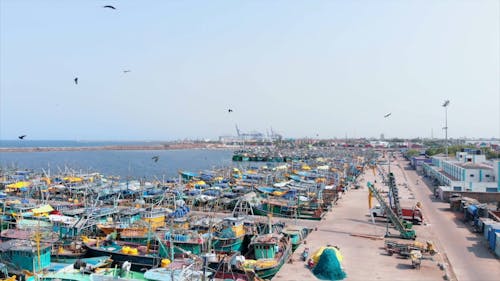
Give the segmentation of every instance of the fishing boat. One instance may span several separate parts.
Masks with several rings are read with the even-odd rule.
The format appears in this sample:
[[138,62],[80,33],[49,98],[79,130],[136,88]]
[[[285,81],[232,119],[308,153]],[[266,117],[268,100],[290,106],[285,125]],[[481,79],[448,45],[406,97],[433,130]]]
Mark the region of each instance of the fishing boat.
[[144,268],[150,268],[158,266],[160,264],[161,258],[157,253],[151,250],[146,246],[120,241],[108,240],[100,241],[100,238],[93,239],[83,238],[83,244],[87,249],[87,255],[91,257],[108,255],[116,263],[130,262],[133,270],[140,270]]
[[146,233],[147,231],[147,227],[143,225],[135,224],[130,224],[119,222],[112,222],[110,223],[98,224],[97,226],[103,233],[107,235],[116,232],[120,234],[125,231],[132,231],[140,233]]
[[78,270],[74,269],[55,273],[50,273],[42,275],[37,276],[38,279],[34,279],[32,280],[51,281],[49,280],[58,281],[62,281],[60,280],[69,281],[143,281],[148,280],[143,277],[143,273],[131,271],[129,272],[125,272],[121,269],[117,268],[108,268],[101,270],[97,270],[98,273],[87,274],[83,274]]
[[268,234],[264,234],[256,236],[252,240],[250,244],[250,254],[247,256],[251,259],[246,259],[241,266],[246,269],[252,269],[261,279],[271,279],[289,258],[292,252],[292,247],[290,239],[286,235],[275,233]]
[[308,210],[299,205],[295,204],[295,202],[273,199],[263,199],[260,204],[256,204],[252,206],[253,211],[254,215],[267,216],[270,214],[276,217],[282,217],[294,219],[321,220],[324,215],[324,211],[322,209]]
[[48,281],[51,280],[82,281],[105,280],[113,280],[117,281],[122,280],[145,280],[143,277],[143,273],[134,272],[120,267],[109,268],[112,262],[109,256],[84,258],[69,264],[55,264],[47,270],[37,275],[38,280]]
[[216,231],[212,236],[212,246],[215,251],[221,253],[231,253],[237,251],[241,252],[246,231],[244,227],[244,217],[225,217],[221,223],[215,226]]
[[295,251],[304,241],[307,235],[310,233],[311,229],[305,227],[293,225],[288,225],[290,226],[285,226],[281,231],[285,236],[289,237],[292,245],[292,251]]
[[136,222],[141,219],[140,209],[125,209],[120,211],[119,216],[115,221],[111,217],[105,222],[97,224],[97,226],[105,235],[115,232],[120,233],[125,230],[130,230],[147,232],[147,228],[145,225],[137,223]]
[[147,246],[151,249],[158,249],[160,256],[170,257],[172,250],[174,254],[182,254],[186,252],[196,255],[198,255],[207,250],[208,241],[210,236],[207,232],[203,234],[196,230],[193,230],[181,228],[172,228],[169,230],[161,230],[156,232],[136,233],[132,231],[125,231],[121,233],[120,240],[135,243],[142,245]]
[[150,225],[151,229],[155,230],[156,228],[165,226],[165,217],[172,212],[170,209],[164,208],[159,208],[161,207],[155,208],[149,207],[144,210],[141,214],[141,219],[149,225]]
[[22,274],[23,271],[33,272],[37,272],[41,271],[49,266],[51,262],[50,250],[52,246],[48,243],[40,243],[40,239],[39,235],[35,242],[28,240],[20,240],[14,239],[0,242],[0,260],[9,267],[9,272],[15,274]]
[[174,261],[166,267],[163,267],[150,269],[144,273],[144,277],[148,280],[155,281],[180,281],[185,280],[196,281],[209,280],[212,274],[213,273],[208,271],[202,272],[204,271],[194,269],[195,264],[193,263],[189,264],[185,262]]
[[93,273],[88,277],[90,277],[89,281],[141,281],[148,280],[144,278],[144,273],[132,271],[121,268],[107,268],[109,269],[99,270],[95,273]]
[[165,232],[163,243],[170,253],[171,244],[172,242],[174,249],[174,253],[183,253],[187,251],[195,255],[200,255],[207,247],[209,236],[209,234],[201,234],[193,230],[177,229]]

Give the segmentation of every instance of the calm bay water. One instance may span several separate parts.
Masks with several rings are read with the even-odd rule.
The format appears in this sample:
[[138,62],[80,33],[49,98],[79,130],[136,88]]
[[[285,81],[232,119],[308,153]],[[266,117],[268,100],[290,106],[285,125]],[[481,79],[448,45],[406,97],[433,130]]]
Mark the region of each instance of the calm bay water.
[[[99,172],[105,175],[119,176],[123,178],[130,176],[136,178],[146,177],[147,179],[162,178],[162,177],[171,178],[177,175],[178,170],[183,170],[195,172],[225,166],[231,166],[232,151],[228,150],[214,150],[194,149],[192,150],[156,150],[122,151],[68,151],[46,152],[4,152],[0,153],[0,166],[4,168],[9,167],[14,167],[20,169],[32,169],[36,171],[46,170],[50,168],[52,174],[56,173],[65,169],[65,167],[79,171]],[[159,156],[159,162],[152,161],[152,156]],[[94,143],[86,143],[84,146],[97,145]],[[111,144],[124,144],[115,142]],[[107,141],[104,145],[110,145]],[[48,143],[47,146],[55,146]],[[101,141],[99,145],[103,145]]]
[[61,140],[29,140],[0,140],[0,147],[82,147],[97,146],[120,145],[151,145],[158,144],[161,142],[157,142],[151,141],[152,142],[128,141],[83,141]]

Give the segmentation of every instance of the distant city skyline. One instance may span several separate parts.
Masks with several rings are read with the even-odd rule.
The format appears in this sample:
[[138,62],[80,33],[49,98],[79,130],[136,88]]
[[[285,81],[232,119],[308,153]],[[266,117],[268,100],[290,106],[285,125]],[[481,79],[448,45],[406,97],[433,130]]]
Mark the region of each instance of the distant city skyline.
[[[379,138],[382,133],[386,139],[418,137],[444,139],[445,115],[444,100],[451,100],[447,110],[448,138],[500,138],[500,2],[495,0],[473,1],[268,1],[44,1],[4,1],[0,3],[0,140],[11,140],[25,134],[29,140],[114,140],[153,141],[189,139],[214,139],[226,135],[236,135],[235,124],[244,132],[273,130],[287,138]],[[116,9],[102,8],[111,3]]]

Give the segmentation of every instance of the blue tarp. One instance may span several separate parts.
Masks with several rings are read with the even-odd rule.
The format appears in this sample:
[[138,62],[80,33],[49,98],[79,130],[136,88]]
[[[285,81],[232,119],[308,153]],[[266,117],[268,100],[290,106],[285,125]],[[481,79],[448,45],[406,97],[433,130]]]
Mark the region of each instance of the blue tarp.
[[217,197],[220,196],[221,192],[222,191],[214,189],[211,189],[203,191],[204,196],[205,195]]
[[255,180],[263,179],[264,177],[263,175],[257,174],[244,174],[243,177],[245,179],[257,179]]
[[190,190],[186,193],[191,196],[201,194],[201,190],[193,189],[194,190]]
[[478,209],[476,205],[469,205],[467,208],[468,212],[473,215],[476,216],[478,211]]
[[256,187],[257,190],[264,193],[271,193],[275,191],[276,189],[272,187]]
[[289,190],[289,191],[282,196],[282,197],[286,199],[290,199],[295,198],[297,194],[297,190]]
[[173,212],[169,214],[169,217],[178,218],[182,217],[187,214],[190,210],[188,206],[185,205],[178,208]]

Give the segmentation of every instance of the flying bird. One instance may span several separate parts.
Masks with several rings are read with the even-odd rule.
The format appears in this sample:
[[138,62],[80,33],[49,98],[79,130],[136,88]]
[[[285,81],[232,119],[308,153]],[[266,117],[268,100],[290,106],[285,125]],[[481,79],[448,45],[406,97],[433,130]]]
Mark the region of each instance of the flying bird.
[[384,115],[384,118],[386,118],[390,116],[391,116],[392,113],[387,113],[389,114]]
[[123,73],[127,73],[131,72],[131,70],[123,70]]
[[75,77],[74,80],[74,82],[77,86],[78,82],[78,77]]
[[230,113],[234,111],[232,109],[228,109],[229,114]]
[[109,8],[115,10],[117,9],[113,6],[111,5],[106,5],[102,7],[105,8]]
[[20,139],[22,140],[28,135],[22,135],[17,137]]
[[154,156],[153,155],[152,160],[154,160],[155,163],[159,161],[159,156]]

